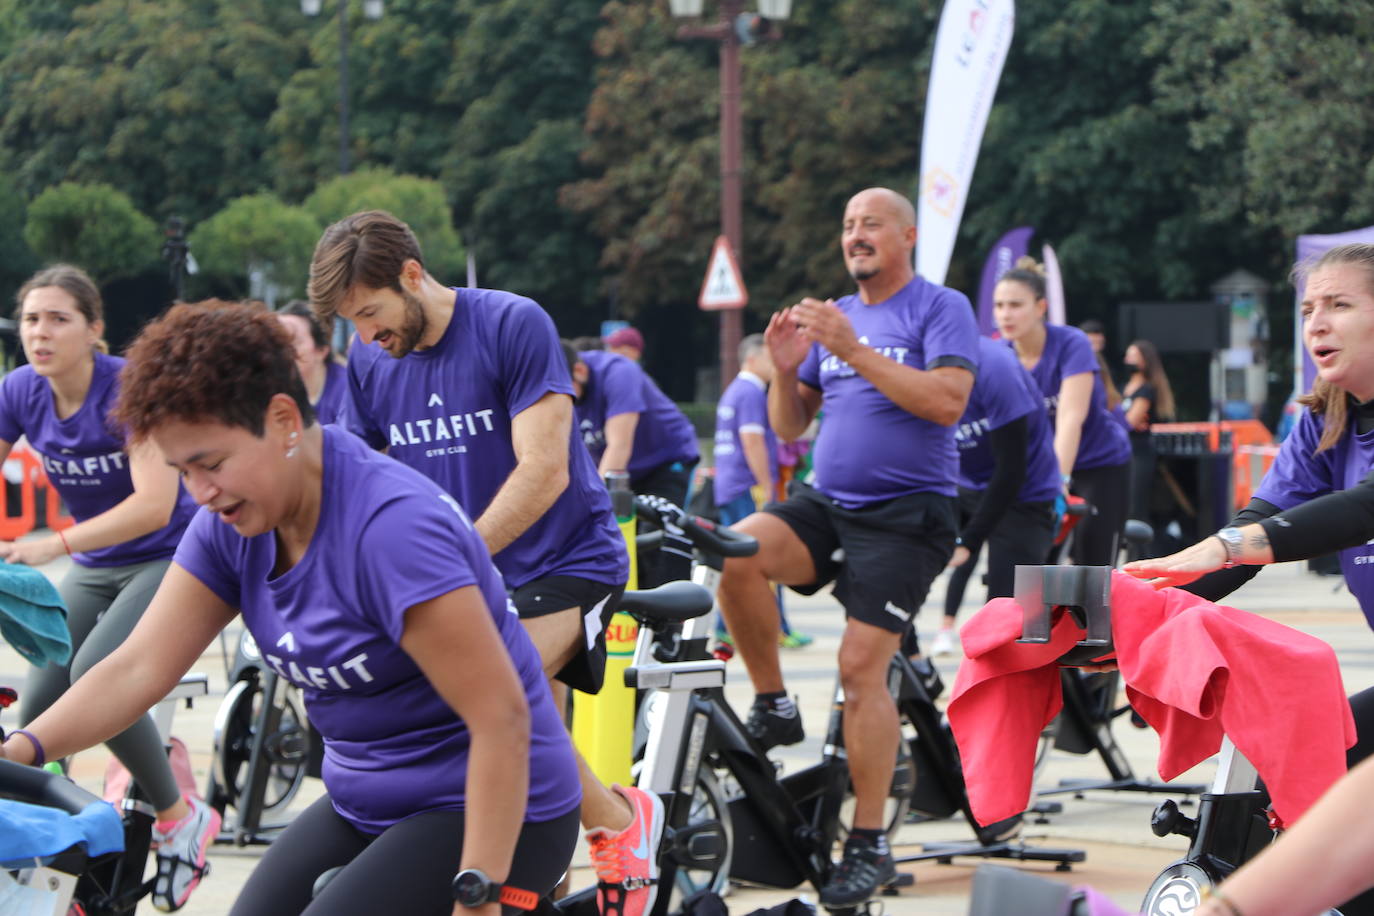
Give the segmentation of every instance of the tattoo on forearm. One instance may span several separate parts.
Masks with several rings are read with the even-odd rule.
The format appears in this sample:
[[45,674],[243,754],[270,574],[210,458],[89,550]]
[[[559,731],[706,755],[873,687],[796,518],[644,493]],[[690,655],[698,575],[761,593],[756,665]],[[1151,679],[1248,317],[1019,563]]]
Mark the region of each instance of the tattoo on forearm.
[[1249,546],[1256,550],[1261,550],[1268,549],[1270,545],[1270,540],[1266,532],[1261,531],[1249,537]]

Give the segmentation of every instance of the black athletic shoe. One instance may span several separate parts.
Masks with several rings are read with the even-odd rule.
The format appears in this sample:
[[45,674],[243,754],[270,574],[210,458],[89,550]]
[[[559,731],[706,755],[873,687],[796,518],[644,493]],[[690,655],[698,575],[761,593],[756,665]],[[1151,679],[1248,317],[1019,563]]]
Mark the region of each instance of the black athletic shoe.
[[891,853],[880,853],[876,845],[867,841],[850,838],[845,845],[842,859],[831,874],[829,881],[819,892],[819,902],[827,907],[857,906],[871,899],[883,885],[890,883],[896,876],[895,864]]
[[745,725],[746,729],[765,751],[777,746],[797,744],[805,738],[799,711],[790,716],[781,716],[767,702],[754,702]]

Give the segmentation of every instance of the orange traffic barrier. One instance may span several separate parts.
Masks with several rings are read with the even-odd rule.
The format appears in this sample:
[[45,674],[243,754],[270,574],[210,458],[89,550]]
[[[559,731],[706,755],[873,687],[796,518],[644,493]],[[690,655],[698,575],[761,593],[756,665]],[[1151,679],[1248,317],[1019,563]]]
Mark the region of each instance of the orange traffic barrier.
[[44,489],[45,522],[48,528],[55,531],[63,530],[74,524],[74,519],[65,512],[58,491],[50,484],[37,454],[20,444],[11,449],[8,460],[15,460],[20,465],[19,498],[20,506],[18,515],[9,515],[7,498],[0,506],[0,540],[13,540],[31,532],[37,525],[38,488]]
[[26,449],[16,447],[10,451],[10,459],[18,462],[20,466],[20,510],[18,516],[10,515],[7,497],[0,506],[0,540],[14,540],[32,531],[36,523],[36,505],[34,472],[41,474],[42,469],[36,456]]

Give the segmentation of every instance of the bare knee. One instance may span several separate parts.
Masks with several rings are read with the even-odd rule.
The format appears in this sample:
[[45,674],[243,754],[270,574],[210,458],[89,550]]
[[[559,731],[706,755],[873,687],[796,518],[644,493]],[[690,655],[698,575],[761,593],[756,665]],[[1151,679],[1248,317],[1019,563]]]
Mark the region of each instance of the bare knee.
[[839,677],[848,703],[861,703],[878,696],[888,697],[887,674],[892,656],[899,649],[899,635],[850,619],[837,658]]

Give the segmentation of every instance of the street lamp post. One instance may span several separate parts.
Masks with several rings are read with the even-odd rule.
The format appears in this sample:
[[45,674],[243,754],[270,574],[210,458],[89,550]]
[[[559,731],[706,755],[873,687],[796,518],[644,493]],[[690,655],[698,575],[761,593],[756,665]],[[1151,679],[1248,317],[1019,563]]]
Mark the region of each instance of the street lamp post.
[[[349,76],[349,56],[350,34],[348,16],[348,0],[338,0],[339,52],[339,171],[342,176],[351,172],[350,127],[350,112],[351,94]],[[364,0],[363,9],[365,17],[370,20],[380,19],[384,11],[383,0]],[[300,8],[305,15],[313,17],[321,14],[323,0],[300,0]]]
[[[739,51],[747,39],[752,44],[751,26],[758,24],[744,10],[744,0],[719,0],[719,17],[714,24],[681,26],[678,31],[679,38],[707,39],[719,42],[720,121],[720,220],[722,232],[737,257],[743,259],[742,234],[742,124],[740,104],[741,88]],[[742,333],[742,309],[722,309],[719,314],[721,385],[722,390],[739,371],[738,354]],[[759,13],[767,21],[782,21],[790,16],[791,0],[759,0]],[[698,18],[703,14],[703,0],[669,0],[673,15],[680,18]]]

